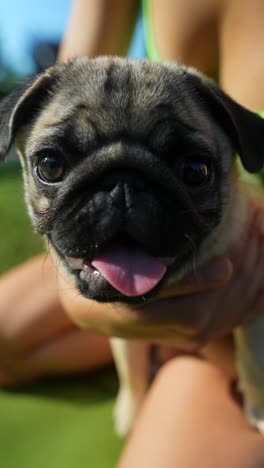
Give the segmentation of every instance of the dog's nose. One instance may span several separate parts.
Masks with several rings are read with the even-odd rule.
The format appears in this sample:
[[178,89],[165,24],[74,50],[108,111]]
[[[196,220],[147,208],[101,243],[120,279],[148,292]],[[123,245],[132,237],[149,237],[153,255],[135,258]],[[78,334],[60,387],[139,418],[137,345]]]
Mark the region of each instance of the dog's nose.
[[116,190],[118,187],[123,189],[127,191],[128,190],[132,190],[136,192],[141,192],[146,190],[146,183],[140,175],[136,173],[129,173],[129,174],[124,171],[117,171],[113,173],[109,173],[102,177],[98,185],[99,190],[111,192]]

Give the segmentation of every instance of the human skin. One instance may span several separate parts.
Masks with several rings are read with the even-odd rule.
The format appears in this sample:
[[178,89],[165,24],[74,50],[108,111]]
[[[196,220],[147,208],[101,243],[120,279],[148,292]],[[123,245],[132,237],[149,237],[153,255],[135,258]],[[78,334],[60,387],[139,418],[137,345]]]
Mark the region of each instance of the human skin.
[[59,298],[57,283],[58,273],[49,256],[45,254],[37,257],[12,270],[0,278],[0,386],[14,386],[49,375],[60,375],[77,373],[102,366],[112,361],[111,353],[108,341],[103,337],[79,330],[65,314]]
[[221,371],[216,367],[205,361],[189,357],[178,357],[167,363],[161,370],[151,388],[140,412],[133,431],[118,464],[118,468],[130,468],[140,466],[147,468],[173,468],[177,467],[186,468],[222,468],[226,467],[239,468],[260,468],[264,466],[264,449],[263,436],[252,429],[244,417],[240,407],[235,401],[232,395],[229,382]]
[[63,62],[77,56],[87,56],[91,57],[99,55],[126,55],[137,17],[139,5],[139,1],[135,0],[128,0],[124,1],[120,0],[75,0],[72,5],[72,9],[58,56],[58,61]]
[[[234,375],[228,364],[233,358],[232,349],[220,346],[205,350],[216,365],[206,364],[193,358],[175,359],[160,372],[146,400],[120,463],[120,468],[137,466],[152,467],[173,467],[211,467],[213,454],[213,467],[226,467],[226,461],[232,460],[230,466],[242,468],[263,467],[263,439],[249,427],[240,408],[229,392],[230,375]],[[91,363],[85,352],[86,346],[103,350],[98,363],[109,362],[110,354],[106,339],[98,337],[92,343],[92,335],[77,330],[64,315],[57,291],[53,293],[50,305],[51,314],[39,314],[35,302],[31,309],[32,317],[20,313],[22,292],[31,301],[25,291],[33,291],[30,282],[21,289],[19,298],[2,295],[2,323],[7,326],[7,332],[0,327],[0,339],[2,354],[1,362],[6,363],[4,377],[10,384],[54,372],[65,372],[90,368]],[[188,333],[182,331],[187,342],[193,346],[199,346],[217,335],[217,330],[230,331],[237,319],[236,313],[242,302],[244,315],[240,316],[241,321],[248,319],[250,313],[263,311],[262,271],[261,267],[263,254],[262,221],[254,225],[248,240],[247,249],[242,249],[239,267],[225,258],[215,260],[211,265],[211,281],[201,273],[198,277],[187,279],[178,293],[205,291],[198,296],[177,298],[166,305],[174,307],[182,306],[182,315],[193,306],[199,304],[195,316],[189,316]],[[258,42],[263,42],[262,23],[260,31],[259,20],[263,18],[262,1],[222,1],[221,26],[219,30],[220,70],[221,82],[225,90],[242,103],[255,110],[264,109],[263,86],[257,86],[263,79],[263,54]],[[202,48],[192,57],[194,49],[188,45],[194,36],[194,43],[200,44],[194,33],[200,29],[198,24],[190,27],[197,15],[192,14],[198,3],[193,0],[185,10],[191,12],[187,24],[181,23],[183,31],[190,32],[188,43],[172,42],[180,46],[172,52],[161,39],[176,27],[170,20],[173,7],[182,8],[181,2],[163,1],[161,10],[157,0],[153,4],[154,30],[160,31],[159,48],[162,58],[178,58],[207,72],[211,70],[215,62],[214,57],[215,43],[211,44],[212,37],[207,41],[212,46],[205,55]],[[122,318],[127,319],[125,308],[119,307],[117,313],[111,308],[77,298],[77,291],[62,278],[59,285],[59,291],[69,315],[84,327],[98,331],[106,321],[106,329],[100,332],[109,333],[122,325]],[[47,333],[43,336],[37,336],[32,348],[27,345],[28,332],[32,330],[32,322],[37,325],[39,319],[44,322]],[[74,54],[68,47],[74,32],[73,28],[64,44],[64,60],[75,55],[90,55],[89,49],[75,50]],[[69,368],[62,350],[68,350],[70,355],[77,342],[81,343]],[[254,276],[255,289],[250,297],[245,295]],[[17,271],[13,271],[8,278],[17,287]],[[227,323],[217,323],[224,306]],[[219,278],[213,281],[213,270],[217,271],[217,266],[221,265]],[[27,354],[23,353],[21,335],[27,347]],[[202,22],[207,24],[209,18],[201,12]],[[38,304],[45,298],[43,291],[37,298]],[[214,307],[209,316],[205,312],[212,303]],[[225,374],[216,369],[220,362]],[[252,11],[257,11],[257,18],[252,18]],[[36,265],[38,269],[43,259],[38,259]],[[33,354],[33,363],[31,367],[28,363]],[[161,27],[162,12],[165,16]],[[223,297],[229,298],[223,305]],[[39,361],[34,358],[34,354],[40,357]],[[4,300],[9,300],[9,309]],[[15,320],[11,320],[11,309]],[[190,334],[190,323],[194,323]],[[86,8],[81,15],[85,18]],[[249,19],[254,25],[249,27]],[[194,442],[190,450],[190,441]],[[25,308],[30,306],[25,301]],[[4,330],[4,341],[1,336]],[[46,286],[42,279],[41,285]]]

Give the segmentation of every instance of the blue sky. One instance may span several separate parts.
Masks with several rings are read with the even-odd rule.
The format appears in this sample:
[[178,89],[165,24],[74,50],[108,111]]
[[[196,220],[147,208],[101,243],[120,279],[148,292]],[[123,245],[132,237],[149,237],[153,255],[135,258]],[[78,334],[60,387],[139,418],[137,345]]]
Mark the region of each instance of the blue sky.
[[30,73],[33,71],[30,56],[32,43],[36,40],[60,40],[67,21],[71,4],[71,0],[0,0],[0,50],[5,62],[14,67],[21,73]]
[[[6,63],[17,70],[20,74],[28,74],[34,71],[31,59],[31,54],[32,44],[37,40],[52,40],[59,41],[65,28],[71,7],[72,0],[0,0],[0,53]],[[144,54],[139,35],[137,35],[137,40],[134,44],[132,56],[141,58]]]

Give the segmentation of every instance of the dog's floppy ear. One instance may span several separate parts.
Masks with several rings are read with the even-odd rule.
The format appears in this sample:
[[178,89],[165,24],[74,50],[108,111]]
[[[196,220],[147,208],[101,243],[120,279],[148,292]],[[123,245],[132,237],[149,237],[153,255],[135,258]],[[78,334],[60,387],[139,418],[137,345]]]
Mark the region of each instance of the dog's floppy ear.
[[199,90],[203,97],[203,103],[210,107],[210,112],[212,112],[216,121],[218,121],[230,137],[237,152],[238,152],[245,169],[252,173],[257,172],[264,166],[264,120],[257,114],[248,110],[236,102],[219,88],[212,80],[197,74],[195,79],[199,79],[200,83]]
[[40,109],[43,101],[48,95],[56,77],[55,66],[43,73],[33,78],[28,79],[25,83],[8,96],[1,101],[0,106],[0,162],[5,160],[6,155],[10,148],[13,142],[17,132],[21,127],[29,123]]

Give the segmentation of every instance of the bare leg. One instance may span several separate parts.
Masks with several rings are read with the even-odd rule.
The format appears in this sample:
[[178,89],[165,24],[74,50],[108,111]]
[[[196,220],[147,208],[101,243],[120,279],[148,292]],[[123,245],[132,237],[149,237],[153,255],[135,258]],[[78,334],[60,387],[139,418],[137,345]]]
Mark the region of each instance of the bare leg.
[[251,468],[264,466],[264,446],[262,436],[252,430],[248,424],[240,408],[231,395],[229,382],[221,371],[206,362],[193,358],[185,357],[172,360],[161,370],[147,397],[132,434],[119,464],[119,468],[133,468],[139,466],[146,468],[173,468],[177,467],[186,468],[224,468],[228,466],[236,468]]
[[188,65],[193,66],[206,73],[210,73],[215,70],[217,62],[217,16],[219,5],[219,0],[179,0],[152,0],[151,5],[151,19],[157,48],[161,58],[166,59],[178,60]]
[[31,260],[2,276],[0,282],[0,385],[11,385],[47,375],[72,373],[98,367],[111,361],[111,353],[108,340],[79,330],[64,313],[60,301],[58,292],[57,279],[58,274],[49,257],[43,255]]
[[63,62],[75,57],[81,56],[112,55],[126,55],[136,19],[139,4],[138,0],[75,0],[73,3],[68,25],[65,34],[59,53],[58,62]]
[[264,4],[263,0],[230,0],[223,3],[222,20],[220,26],[220,79],[222,87],[236,100],[243,105],[253,110],[259,111],[264,109],[264,56],[263,52],[264,38],[263,17],[264,19]]

